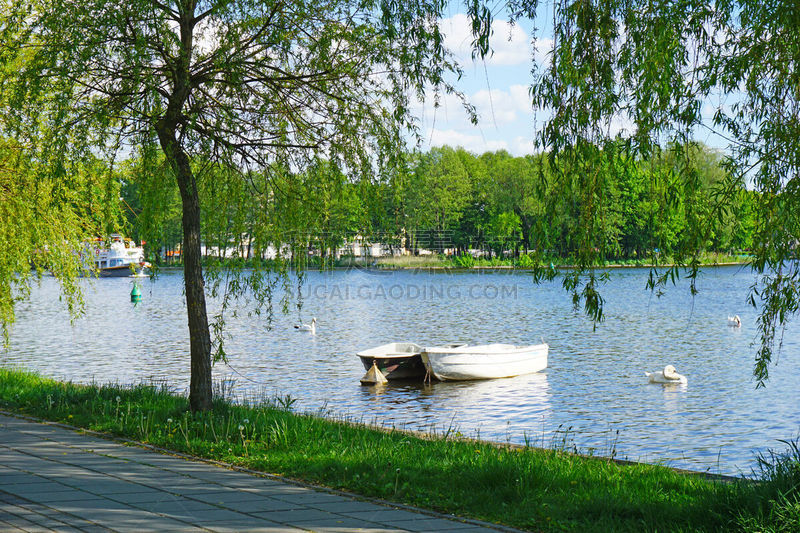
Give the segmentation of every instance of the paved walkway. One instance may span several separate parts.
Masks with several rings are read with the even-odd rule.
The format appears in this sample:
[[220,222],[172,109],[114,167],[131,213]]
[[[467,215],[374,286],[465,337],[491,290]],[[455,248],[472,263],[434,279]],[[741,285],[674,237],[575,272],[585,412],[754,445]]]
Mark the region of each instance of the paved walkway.
[[339,532],[367,532],[436,531],[460,533],[497,530],[477,522],[460,521],[410,508],[400,508],[355,498],[335,492],[224,468],[208,463],[193,461],[80,433],[68,428],[0,415],[0,531],[83,531],[87,532],[134,531],[296,532],[301,531]]

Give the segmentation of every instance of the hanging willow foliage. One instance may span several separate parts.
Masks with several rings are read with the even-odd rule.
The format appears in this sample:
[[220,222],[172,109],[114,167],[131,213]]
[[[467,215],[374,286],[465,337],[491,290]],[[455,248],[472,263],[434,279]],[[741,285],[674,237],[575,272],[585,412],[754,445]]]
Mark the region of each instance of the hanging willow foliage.
[[[580,203],[584,224],[574,233],[582,251],[573,258],[580,269],[569,276],[569,289],[583,298],[587,310],[594,318],[602,317],[602,300],[596,297],[597,279],[592,269],[603,263],[602,226],[606,172],[613,171],[613,161],[622,146],[628,157],[652,161],[654,152],[669,144],[673,153],[672,168],[678,180],[664,193],[667,200],[684,203],[687,231],[681,248],[675,251],[676,265],[651,271],[649,286],[657,290],[680,277],[688,277],[693,294],[699,267],[698,256],[744,184],[755,190],[757,226],[751,265],[758,278],[748,301],[759,310],[758,327],[761,339],[753,372],[759,386],[764,384],[782,328],[797,311],[800,298],[800,265],[797,250],[800,239],[800,177],[800,69],[796,68],[800,50],[800,5],[790,1],[702,1],[556,0],[553,4],[528,0],[512,0],[505,5],[512,20],[532,20],[547,39],[534,43],[549,58],[545,64],[534,63],[534,78],[531,91],[535,109],[550,113],[535,141],[568,171],[560,177],[565,193]],[[712,194],[704,194],[697,159],[692,156],[693,138],[713,131],[728,141],[725,178],[714,185]],[[476,43],[482,43],[488,30],[486,24],[476,26]],[[651,167],[654,177],[660,167]]]

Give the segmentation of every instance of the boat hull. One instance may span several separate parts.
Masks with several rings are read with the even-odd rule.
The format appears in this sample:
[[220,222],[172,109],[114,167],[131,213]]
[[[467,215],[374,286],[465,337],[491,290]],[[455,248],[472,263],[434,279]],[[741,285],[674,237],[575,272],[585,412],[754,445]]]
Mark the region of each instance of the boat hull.
[[426,370],[421,358],[422,347],[412,343],[391,343],[357,353],[367,371],[375,364],[387,380],[392,380],[422,378],[425,374]]
[[503,378],[538,372],[547,368],[547,361],[549,346],[545,344],[526,346],[518,346],[503,344],[492,344],[483,346],[447,347],[426,347],[420,356],[429,374],[441,381],[473,380]]
[[135,265],[135,269],[133,271],[129,265],[121,265],[123,266],[112,267],[99,269],[99,277],[105,278],[112,277],[126,277],[138,275],[142,273],[143,269],[140,265]]

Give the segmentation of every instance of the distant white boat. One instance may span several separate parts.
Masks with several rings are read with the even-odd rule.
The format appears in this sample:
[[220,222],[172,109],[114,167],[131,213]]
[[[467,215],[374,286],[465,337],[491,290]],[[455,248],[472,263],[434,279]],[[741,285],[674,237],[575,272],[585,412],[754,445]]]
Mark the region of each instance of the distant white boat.
[[496,343],[494,344],[471,346],[463,344],[454,344],[425,348],[421,354],[422,360],[429,374],[439,380],[443,381],[489,379],[510,377],[537,372],[547,368],[547,359],[549,348],[547,344],[520,346]]
[[86,244],[86,248],[81,256],[88,265],[93,264],[100,277],[116,277],[141,276],[144,270],[152,267],[145,259],[144,250],[133,241],[118,234],[111,234],[109,243],[104,242],[99,238]]

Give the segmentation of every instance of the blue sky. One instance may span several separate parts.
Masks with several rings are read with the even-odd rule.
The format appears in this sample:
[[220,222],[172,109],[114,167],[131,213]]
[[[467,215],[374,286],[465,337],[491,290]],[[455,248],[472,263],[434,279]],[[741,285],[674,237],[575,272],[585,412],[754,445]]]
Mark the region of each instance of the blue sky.
[[[432,99],[416,108],[424,140],[420,148],[425,151],[435,146],[460,146],[475,153],[504,149],[517,156],[534,153],[533,139],[537,127],[541,127],[546,115],[540,112],[534,117],[529,91],[532,80],[531,70],[533,60],[542,66],[547,60],[546,54],[553,43],[548,35],[540,31],[536,36],[536,53],[532,47],[532,25],[526,22],[512,26],[499,13],[493,23],[492,57],[474,62],[471,56],[471,26],[467,15],[455,12],[441,22],[440,27],[445,36],[445,43],[455,54],[464,71],[464,76],[455,84],[477,109],[480,123],[476,126],[471,124],[459,100],[453,96],[443,96],[440,108],[434,109]],[[723,149],[728,143],[702,126],[695,131],[695,138],[713,147]],[[711,118],[719,105],[726,106],[723,98],[717,102],[707,102],[702,110],[707,124],[711,124]],[[628,130],[632,127],[629,121],[621,118],[612,122],[612,131]],[[549,2],[542,2],[539,9],[552,9]],[[543,14],[545,20],[553,15]]]
[[532,55],[530,34],[520,25],[511,26],[504,20],[495,20],[493,24],[494,33],[492,57],[474,62],[471,57],[471,27],[466,14],[455,14],[441,22],[440,28],[445,35],[445,43],[455,54],[464,71],[464,76],[456,84],[476,108],[479,116],[479,125],[472,125],[459,100],[454,96],[444,96],[439,108],[435,109],[430,101],[416,109],[424,137],[423,150],[442,145],[459,146],[476,153],[505,149],[515,155],[533,154],[534,120],[529,93]]

